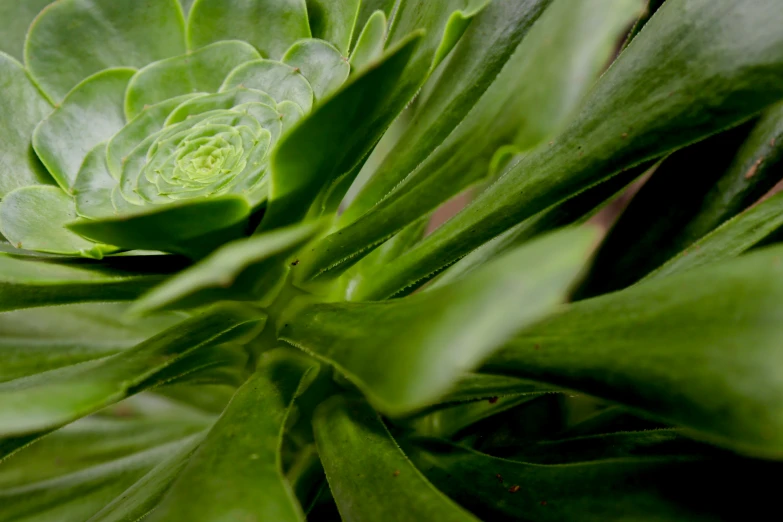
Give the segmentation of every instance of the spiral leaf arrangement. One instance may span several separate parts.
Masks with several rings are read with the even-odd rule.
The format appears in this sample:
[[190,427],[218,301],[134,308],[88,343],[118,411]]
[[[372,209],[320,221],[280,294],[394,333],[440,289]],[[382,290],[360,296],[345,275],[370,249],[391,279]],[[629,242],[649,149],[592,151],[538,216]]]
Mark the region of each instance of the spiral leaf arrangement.
[[[783,196],[775,190],[783,175],[783,8],[772,0],[0,0],[0,304],[0,521],[39,522],[419,521],[750,520],[773,518],[783,450],[783,246]],[[596,227],[619,202],[627,205],[612,227]]]

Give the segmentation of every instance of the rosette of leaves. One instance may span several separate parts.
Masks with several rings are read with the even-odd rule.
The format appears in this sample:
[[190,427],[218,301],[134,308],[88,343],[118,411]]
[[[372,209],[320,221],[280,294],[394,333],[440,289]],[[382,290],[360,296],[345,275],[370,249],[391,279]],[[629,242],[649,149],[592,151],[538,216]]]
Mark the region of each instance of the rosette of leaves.
[[[34,522],[313,520],[745,520],[775,511],[773,477],[783,456],[783,360],[782,198],[771,190],[783,177],[783,12],[779,0],[308,0],[0,0],[0,233],[0,520]],[[632,189],[630,203],[607,233],[585,222]],[[432,231],[432,213],[467,189],[468,206]]]

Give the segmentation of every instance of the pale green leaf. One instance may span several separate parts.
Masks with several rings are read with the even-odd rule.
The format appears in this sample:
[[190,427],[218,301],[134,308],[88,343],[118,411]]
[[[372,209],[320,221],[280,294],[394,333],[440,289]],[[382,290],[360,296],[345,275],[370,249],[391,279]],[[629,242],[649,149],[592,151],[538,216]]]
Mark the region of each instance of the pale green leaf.
[[350,57],[350,62],[353,69],[360,70],[364,68],[374,61],[381,57],[384,48],[387,28],[387,20],[383,11],[376,11],[370,17],[360,34]]
[[[50,176],[33,151],[31,140],[33,131],[40,121],[50,113],[52,108],[46,100],[36,88],[21,65],[9,56],[0,52],[0,121],[0,186],[0,199],[16,188],[43,183],[52,183]],[[17,2],[2,5],[16,5]]]
[[264,57],[276,60],[297,40],[311,37],[307,8],[305,0],[196,0],[191,8],[188,21],[188,42],[190,50],[194,50],[214,42],[224,40],[242,40],[249,43],[258,49]]
[[286,101],[294,102],[306,113],[312,109],[314,100],[313,89],[302,73],[293,67],[271,60],[256,60],[239,66],[232,71],[225,80],[220,90],[224,91],[241,87],[258,90],[267,93],[278,103]]
[[157,0],[153,2],[132,2],[112,0],[60,0],[41,13],[30,27],[25,44],[25,63],[33,79],[52,100],[59,102],[75,86],[88,77],[102,70],[115,67],[130,67],[139,68],[155,61],[185,53],[184,22],[178,0]]
[[282,60],[286,64],[299,70],[313,88],[315,102],[322,100],[340,88],[347,79],[350,72],[350,66],[346,58],[341,54],[337,48],[322,40],[308,39],[297,42],[287,51]]
[[53,177],[64,191],[70,192],[76,179],[79,170],[87,154],[97,145],[108,140],[125,126],[123,99],[128,82],[135,73],[134,69],[123,68],[106,70],[88,78],[75,87],[52,113],[37,126],[32,136],[32,142],[36,152]]
[[236,67],[246,62],[261,59],[260,54],[249,44],[239,41],[225,41],[212,44],[180,56],[170,58],[150,64],[137,72],[130,82],[125,97],[124,108],[127,119],[131,120],[148,107],[182,95],[197,93],[212,93],[218,91],[225,77]]
[[6,53],[17,60],[22,61],[25,38],[29,26],[40,11],[54,0],[26,0],[24,1],[9,1],[0,3],[0,20],[7,21],[3,30],[0,34],[0,52]]

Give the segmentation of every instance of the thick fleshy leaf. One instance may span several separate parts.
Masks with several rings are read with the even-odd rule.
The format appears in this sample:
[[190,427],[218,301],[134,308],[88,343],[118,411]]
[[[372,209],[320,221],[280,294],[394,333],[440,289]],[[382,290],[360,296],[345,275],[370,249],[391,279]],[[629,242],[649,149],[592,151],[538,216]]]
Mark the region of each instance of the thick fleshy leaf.
[[388,20],[392,17],[397,1],[395,0],[361,0],[359,12],[356,22],[356,28],[353,34],[351,48],[353,49],[359,36],[359,28],[364,27],[369,19],[372,17],[375,12],[380,11],[384,13],[386,19]]
[[648,170],[649,164],[644,164],[612,178],[536,215],[529,218],[476,249],[448,268],[426,288],[433,289],[455,281],[507,251],[537,236],[552,230],[569,225],[582,223],[610,204],[618,194],[622,194],[628,185]]
[[434,485],[485,520],[504,521],[519,520],[522,513],[525,520],[540,521],[573,520],[602,522],[631,520],[648,521],[663,520],[689,522],[693,520],[720,521],[729,513],[742,513],[738,520],[760,516],[769,506],[757,504],[749,506],[746,498],[764,498],[771,485],[762,479],[763,474],[774,472],[774,464],[730,458],[705,460],[683,459],[677,457],[653,459],[610,460],[559,465],[538,465],[497,458],[444,442],[433,441],[417,445],[405,446],[414,462]]
[[[209,198],[186,200],[181,203],[146,208],[138,212],[100,220],[80,220],[69,223],[67,228],[91,240],[104,242],[108,241],[127,249],[157,250],[181,254],[195,258],[202,257],[218,246],[240,236],[244,230],[251,209],[245,198],[238,196],[226,195]],[[203,216],[210,216],[207,221]]]
[[454,436],[464,429],[482,420],[527,402],[535,399],[536,395],[526,395],[506,396],[502,397],[496,396],[486,400],[465,402],[461,404],[445,406],[434,411],[430,411],[404,423],[405,427],[417,436],[435,437],[440,438]]
[[[37,184],[51,183],[51,179],[32,149],[31,140],[33,131],[40,121],[50,113],[52,108],[33,84],[21,65],[10,57],[0,52],[0,121],[0,199],[16,188]],[[17,5],[16,1],[7,5]]]
[[[103,143],[97,146],[88,153],[78,173],[72,190],[75,207],[75,212],[79,217],[98,219],[117,215],[117,211],[112,201],[112,192],[119,183],[111,174],[107,159],[107,144]],[[72,215],[66,222],[73,221],[78,216]]]
[[121,494],[105,505],[101,510],[90,518],[87,522],[136,522],[142,519],[155,508],[174,480],[186,465],[190,457],[203,439],[205,433],[197,437],[192,437],[174,451],[170,452],[161,462]]
[[464,372],[471,370],[517,331],[551,313],[564,301],[591,251],[595,236],[594,229],[583,228],[564,231],[520,247],[454,284],[432,291],[386,302],[321,304],[296,306],[280,320],[284,324],[279,337],[332,364],[365,393],[370,401],[383,412],[398,415],[429,405],[448,392]]
[[[388,96],[393,90],[420,38],[416,34],[389,52],[377,65],[356,76],[337,94],[319,107],[281,141],[272,158],[272,175],[270,191],[270,207],[260,228],[267,229],[288,225],[303,218],[320,191],[325,190],[342,175],[348,173],[367,155],[403,105],[389,106]],[[301,150],[308,150],[308,154],[302,154]]]
[[708,223],[695,227],[691,226],[699,217],[701,206],[707,194],[727,169],[751,130],[753,124],[745,124],[714,136],[678,151],[661,161],[631,200],[607,235],[597,253],[596,258],[584,282],[575,293],[575,299],[583,299],[622,289],[636,282],[686,248],[712,229],[697,230]]
[[115,304],[102,303],[51,307],[0,313],[0,358],[3,362],[0,372],[0,383],[30,375],[114,354],[133,346],[169,327],[183,318],[173,314],[161,314],[138,320],[131,320],[124,318],[128,306]]
[[691,237],[701,237],[754,203],[772,188],[783,176],[783,113],[783,103],[778,103],[763,112],[729,167],[712,188],[701,203],[697,217],[688,226]]
[[779,341],[782,323],[778,303],[783,293],[781,274],[783,249],[776,247],[721,264],[642,283],[624,291],[574,304],[568,310],[525,331],[485,364],[488,372],[541,380],[611,400],[689,429],[693,436],[749,454],[775,458],[783,457],[783,390],[776,369],[783,356]]
[[103,255],[117,250],[116,248],[91,242],[65,228],[65,224],[77,218],[75,201],[58,187],[40,185],[20,188],[13,191],[0,201],[0,232],[16,247],[57,254],[73,255],[101,259]]
[[639,431],[628,431],[553,440],[546,440],[521,444],[514,448],[505,448],[499,456],[516,461],[543,464],[565,464],[610,459],[632,459],[668,457],[688,457],[726,454],[722,450],[693,440],[684,436],[680,430],[668,428]]
[[194,454],[161,503],[150,516],[149,521],[189,520],[193,522],[237,519],[287,521],[302,521],[304,516],[290,486],[284,477],[280,457],[283,433],[295,398],[303,393],[318,373],[318,364],[310,358],[285,350],[263,354],[257,371],[238,391],[199,449]]
[[162,129],[172,111],[192,98],[200,96],[190,94],[173,98],[155,105],[145,110],[137,117],[131,121],[109,140],[106,151],[109,170],[113,177],[118,180],[121,178],[123,158],[127,156],[149,136]]
[[463,375],[446,396],[442,399],[444,403],[453,402],[471,401],[485,399],[489,399],[502,396],[525,395],[537,395],[545,393],[561,391],[558,387],[541,383],[500,375],[494,375],[486,373],[469,373]]
[[646,279],[665,276],[736,257],[766,241],[777,239],[779,231],[783,228],[783,193],[779,193],[756,206],[749,209],[694,243],[681,253],[651,273]]
[[0,34],[0,52],[4,52],[20,61],[24,60],[23,55],[25,38],[29,26],[40,11],[54,0],[27,0],[25,1],[12,1],[0,3],[0,20],[4,20],[8,22]]
[[106,505],[119,496],[163,460],[175,453],[188,450],[201,435],[194,435],[189,438],[150,448],[137,453],[63,476],[18,487],[0,490],[0,516],[5,520],[23,520],[31,522],[84,522]]
[[188,40],[189,48],[194,50],[214,42],[225,40],[240,40],[250,43],[258,49],[264,57],[277,60],[294,43],[298,40],[311,37],[306,0],[196,0],[191,9],[188,21]]
[[343,520],[353,522],[377,519],[398,521],[433,520],[448,522],[477,522],[475,518],[433,487],[411,463],[392,437],[375,411],[364,403],[337,396],[322,404],[316,411],[313,425],[319,454],[324,465],[330,488],[339,508]]
[[[457,91],[448,88],[443,97],[459,105],[445,125],[433,122],[437,111],[425,113],[420,130],[413,131],[414,139],[426,135],[421,147],[416,141],[408,142],[404,137],[397,146],[406,151],[410,143],[416,152],[410,158],[405,154],[389,154],[390,169],[377,173],[382,192],[372,193],[383,199],[357,221],[324,240],[313,253],[313,275],[349,260],[438,206],[468,186],[486,177],[495,154],[501,147],[512,146],[523,152],[550,137],[564,126],[613,53],[619,36],[638,12],[641,0],[589,0],[575,4],[567,0],[554,2],[538,19],[496,77],[481,76],[494,68],[474,61],[480,56],[486,60],[485,49],[477,50],[477,41],[470,40],[474,48],[466,47],[470,61],[456,60],[457,78],[473,78],[472,72],[477,72],[484,83],[477,88],[467,86],[462,79]],[[526,30],[541,6],[536,3],[530,11],[517,11],[517,32]],[[501,50],[508,54],[508,34],[496,34],[499,23],[494,26],[491,34],[500,40]],[[468,102],[482,90],[486,89],[472,108]],[[390,295],[381,290],[371,298],[384,298]],[[518,38],[518,33],[512,33],[511,40]],[[443,81],[452,81],[448,74]],[[435,133],[429,138],[430,127]]]
[[68,265],[50,261],[45,258],[38,260],[19,258],[3,253],[0,257],[0,311],[7,311],[42,306],[86,302],[100,302],[123,301],[135,299],[162,280],[162,276],[91,266]]
[[188,373],[195,368],[180,363],[190,355],[233,340],[247,337],[258,331],[259,323],[263,324],[263,316],[240,307],[226,305],[185,321],[130,349],[109,357],[61,368],[0,384],[0,435],[7,437],[19,437],[57,428],[161,382],[168,380],[174,375]]
[[267,93],[277,102],[291,101],[297,104],[303,111],[308,112],[312,109],[314,98],[313,89],[303,75],[293,67],[271,60],[256,60],[239,66],[233,70],[225,80],[220,90],[225,91],[242,87],[258,90]]
[[388,43],[395,44],[406,39],[409,33],[422,29],[427,31],[411,62],[411,69],[427,68],[434,69],[451,50],[462,35],[472,19],[488,4],[490,0],[446,0],[437,4],[426,0],[408,0],[397,4],[389,33]]
[[299,70],[312,86],[315,100],[317,102],[325,98],[340,88],[347,79],[350,72],[350,66],[346,59],[337,48],[322,40],[308,39],[296,43],[287,51],[282,60],[286,64]]
[[374,61],[382,56],[386,38],[387,22],[386,16],[383,11],[376,11],[371,15],[359,36],[355,47],[352,51],[350,58],[350,62],[353,69],[358,70],[362,69]]
[[751,4],[727,0],[667,0],[641,32],[601,78],[584,103],[582,112],[551,146],[543,146],[514,165],[493,185],[459,214],[398,260],[387,273],[384,295],[390,295],[463,256],[488,240],[530,216],[589,187],[623,169],[666,154],[740,122],[783,97],[783,34],[779,29],[783,21],[783,13],[776,0],[760,0]]
[[314,37],[330,42],[344,55],[348,54],[349,48],[355,28],[362,0],[347,0],[336,2],[329,0],[306,0],[308,9],[309,23]]
[[135,73],[134,69],[122,68],[103,71],[85,80],[74,88],[65,98],[55,111],[38,125],[32,137],[33,146],[40,159],[63,190],[70,193],[80,168],[87,154],[98,144],[107,141],[126,125],[123,110],[123,99],[128,82]]
[[201,95],[189,100],[184,100],[172,110],[164,122],[165,126],[172,125],[184,121],[190,117],[210,111],[232,109],[240,105],[251,103],[258,103],[273,108],[277,105],[276,101],[269,95],[264,92],[244,87],[237,87],[223,92]]
[[127,90],[124,107],[127,119],[131,120],[148,107],[182,95],[200,92],[205,93],[217,92],[226,76],[236,67],[246,62],[261,59],[260,54],[249,44],[239,41],[224,41],[212,44],[183,55],[153,63],[140,70],[131,80]]
[[184,22],[178,0],[157,0],[153,2],[139,2],[132,0],[62,0],[52,5],[38,16],[28,32],[25,47],[25,63],[35,81],[52,100],[59,102],[75,86],[88,77],[102,70],[115,67],[130,67],[139,68],[155,61],[185,53]]
[[0,465],[0,490],[36,483],[67,475],[157,446],[185,438],[209,428],[214,419],[209,415],[173,416],[167,419],[100,417],[96,416],[82,419],[50,434],[4,461]]
[[132,310],[137,313],[147,313],[155,310],[192,307],[219,300],[257,300],[263,298],[265,294],[279,289],[279,284],[287,270],[287,258],[322,229],[320,224],[303,224],[273,231],[246,239],[241,239],[222,247],[195,265],[179,273],[137,300]]

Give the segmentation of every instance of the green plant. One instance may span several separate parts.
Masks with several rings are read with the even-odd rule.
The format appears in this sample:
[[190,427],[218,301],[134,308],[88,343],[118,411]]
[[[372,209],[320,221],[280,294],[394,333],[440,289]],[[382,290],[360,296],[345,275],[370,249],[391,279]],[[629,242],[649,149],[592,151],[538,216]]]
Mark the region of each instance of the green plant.
[[[783,11],[779,0],[175,0],[0,0],[0,230],[4,239],[0,261],[0,520],[33,522],[351,520],[355,521],[586,520],[749,520],[774,511],[774,477],[783,456],[783,247],[775,245],[783,223],[783,195],[758,200],[783,178]],[[633,185],[640,188],[608,234],[584,223]],[[432,212],[468,188],[473,196],[467,207],[428,235]]]

